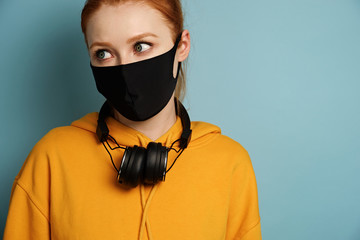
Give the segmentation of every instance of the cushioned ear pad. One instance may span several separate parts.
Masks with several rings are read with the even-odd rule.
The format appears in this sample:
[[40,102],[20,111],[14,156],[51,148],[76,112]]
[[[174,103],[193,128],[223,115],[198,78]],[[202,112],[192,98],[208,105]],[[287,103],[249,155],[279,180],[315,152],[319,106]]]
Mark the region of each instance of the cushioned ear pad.
[[164,181],[165,181],[166,170],[168,157],[168,151],[167,147],[165,147],[161,146],[161,151],[160,149],[161,157],[160,156],[161,161],[159,167],[159,180]]
[[141,182],[143,174],[144,167],[145,165],[144,163],[146,159],[146,149],[142,147],[135,146],[132,149],[131,147],[127,148],[128,151],[124,153],[122,166],[121,166],[119,179],[123,182],[122,183],[131,187],[135,187]]
[[144,182],[148,184],[155,184],[159,181],[163,180],[165,174],[166,168],[167,152],[167,148],[162,146],[161,143],[151,142],[150,142],[147,147],[147,158],[145,166],[144,175]]
[[118,177],[118,182],[121,184],[125,184],[124,181],[124,177],[126,170],[128,166],[129,160],[130,155],[132,151],[131,152],[132,148],[131,147],[127,147],[124,152],[124,154],[122,158],[120,167],[119,168]]
[[155,184],[156,182],[156,170],[158,162],[159,156],[158,157],[159,151],[158,152],[159,144],[161,143],[151,142],[150,142],[147,147],[147,158],[145,166],[144,175],[144,182],[148,184]]

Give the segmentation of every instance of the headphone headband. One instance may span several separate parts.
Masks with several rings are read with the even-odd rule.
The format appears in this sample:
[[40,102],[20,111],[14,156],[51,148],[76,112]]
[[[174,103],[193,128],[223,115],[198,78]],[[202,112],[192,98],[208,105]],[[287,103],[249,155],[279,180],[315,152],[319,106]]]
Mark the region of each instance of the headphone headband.
[[105,101],[100,110],[97,122],[98,124],[97,123],[96,133],[98,138],[100,142],[105,142],[107,139],[109,135],[109,130],[105,121],[106,117],[111,115],[111,108],[109,103],[107,102],[109,101]]
[[190,127],[191,127],[191,124],[189,116],[185,108],[180,101],[178,101],[179,111],[177,111],[180,117],[183,129],[180,140],[180,148],[183,149],[187,148],[188,145],[191,139],[191,135],[192,131]]
[[[191,124],[189,116],[185,108],[180,101],[177,101],[177,99],[174,100],[178,102],[176,105],[176,111],[177,113],[180,117],[183,129],[180,139],[179,138],[180,144],[180,148],[183,149],[187,148],[188,145],[190,141],[191,137],[192,130],[191,129]],[[100,142],[105,142],[109,136],[109,130],[107,125],[105,121],[106,118],[111,115],[112,108],[111,107],[108,101],[105,101],[100,110],[97,122],[98,122],[97,126],[96,131],[97,136]],[[179,106],[179,109],[177,109],[177,105]]]
[[[159,181],[164,181],[166,173],[169,171],[187,146],[190,140],[192,130],[190,129],[191,123],[187,111],[181,103],[175,99],[177,101],[176,108],[176,112],[180,117],[183,129],[181,137],[172,143],[171,147],[168,148],[160,144],[162,143],[150,142],[146,148],[137,146],[122,148],[109,133],[109,130],[105,121],[106,117],[110,116],[112,112],[111,106],[106,100],[101,109],[99,114],[96,132],[98,138],[105,148],[109,155],[113,165],[118,174],[118,181],[120,184],[132,187],[136,187],[140,182],[148,184],[155,184]],[[125,149],[119,169],[116,167],[111,154],[105,144],[112,150],[119,148]],[[166,170],[167,165],[168,153],[171,149],[176,151],[178,154],[172,163],[172,165]],[[117,145],[117,147],[113,148],[108,144],[108,138],[113,139]],[[172,148],[173,144],[179,141],[180,149],[176,150]]]

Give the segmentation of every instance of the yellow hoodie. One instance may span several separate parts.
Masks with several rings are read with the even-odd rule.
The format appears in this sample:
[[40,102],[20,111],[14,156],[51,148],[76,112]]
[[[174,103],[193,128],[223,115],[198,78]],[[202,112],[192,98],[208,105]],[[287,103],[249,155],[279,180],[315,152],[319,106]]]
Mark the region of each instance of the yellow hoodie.
[[[142,185],[132,189],[124,189],[116,181],[117,174],[112,165],[108,154],[95,135],[98,113],[91,113],[67,126],[54,129],[41,139],[32,150],[15,180],[12,191],[8,216],[3,240],[27,239],[42,240],[46,239],[77,240],[132,239],[169,240],[216,240],[227,239],[256,240],[261,239],[256,180],[248,153],[240,144],[221,134],[219,127],[203,122],[192,122],[191,127],[193,131],[190,144],[176,162],[173,168],[167,173],[165,182],[160,182],[154,186]],[[129,146],[138,145],[146,147],[151,140],[140,132],[123,125],[111,117],[107,121],[111,134],[120,145]],[[168,147],[181,136],[182,126],[179,117],[175,124],[162,136],[157,141]],[[112,153],[116,166],[120,166],[123,150],[113,150]],[[177,155],[174,151],[169,151],[168,168]]]

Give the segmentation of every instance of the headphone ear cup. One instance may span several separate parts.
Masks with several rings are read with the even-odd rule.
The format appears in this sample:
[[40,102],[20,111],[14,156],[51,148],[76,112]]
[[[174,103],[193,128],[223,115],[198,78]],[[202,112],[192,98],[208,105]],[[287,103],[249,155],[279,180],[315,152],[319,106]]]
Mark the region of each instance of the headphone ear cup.
[[162,146],[161,143],[151,142],[150,142],[147,147],[147,157],[145,165],[144,176],[144,182],[148,184],[156,184],[159,180],[163,180],[165,176],[166,169],[167,155],[167,148]]
[[125,179],[124,177],[126,174],[126,170],[128,166],[129,162],[130,155],[132,151],[131,152],[132,148],[131,147],[127,147],[124,152],[121,162],[121,164],[119,170],[117,179],[120,184],[126,184],[124,183]]
[[159,168],[159,180],[164,181],[165,181],[166,172],[168,157],[168,148],[166,147],[161,146],[161,152],[160,150],[161,156],[160,158],[161,160]]
[[146,156],[146,149],[135,145],[133,148],[129,147],[125,150],[121,166],[119,172],[118,178],[118,182],[131,187],[135,187],[142,181],[145,164]]

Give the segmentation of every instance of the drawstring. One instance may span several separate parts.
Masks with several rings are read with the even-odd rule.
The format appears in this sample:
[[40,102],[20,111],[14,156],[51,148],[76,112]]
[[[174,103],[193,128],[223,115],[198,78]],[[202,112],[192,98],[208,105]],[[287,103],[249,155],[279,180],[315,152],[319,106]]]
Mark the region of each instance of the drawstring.
[[154,185],[150,191],[150,193],[148,199],[145,201],[144,185],[141,185],[140,188],[140,192],[142,208],[143,211],[141,221],[139,233],[139,240],[143,240],[143,235],[145,225],[148,234],[148,238],[149,240],[153,240],[153,238],[150,230],[150,226],[149,222],[147,218],[147,214],[150,204],[158,186],[158,184]]
[[[142,217],[140,225],[139,234],[139,240],[142,240],[143,230],[144,224],[143,222],[145,218],[145,224],[148,235],[148,239],[152,238],[151,237],[150,226],[149,222],[147,218],[148,217],[144,215],[144,209],[146,204],[145,200],[144,185],[140,185],[140,193],[141,199],[142,213]],[[151,193],[153,188],[152,188],[150,192]]]

